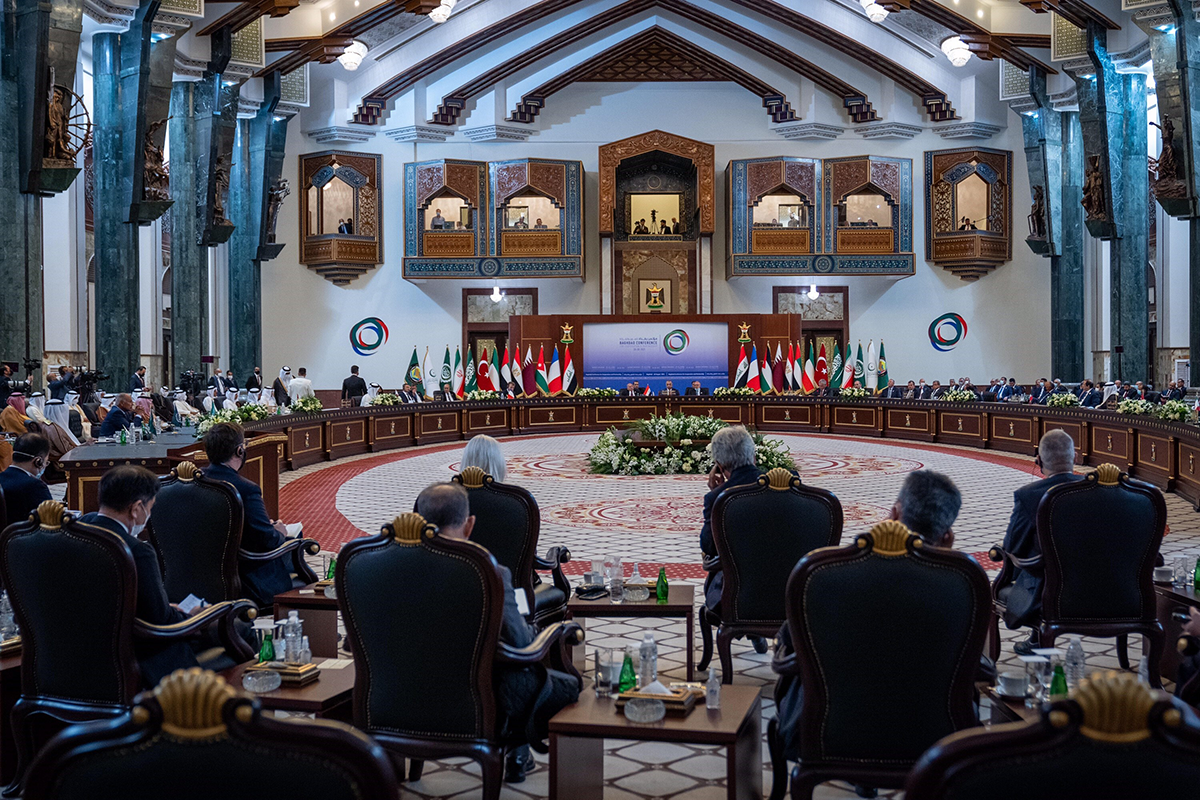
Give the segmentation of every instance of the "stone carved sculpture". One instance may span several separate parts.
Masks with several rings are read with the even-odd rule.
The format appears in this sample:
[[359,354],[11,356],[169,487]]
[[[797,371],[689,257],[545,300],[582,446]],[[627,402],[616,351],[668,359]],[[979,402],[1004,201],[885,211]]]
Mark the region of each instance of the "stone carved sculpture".
[[43,159],[49,161],[61,161],[74,162],[76,156],[89,140],[91,129],[91,124],[86,108],[78,96],[65,87],[56,85],[51,88],[48,99],[46,127],[43,146]]
[[154,141],[154,136],[170,118],[164,118],[148,125],[144,138],[143,153],[143,199],[150,201],[164,202],[170,200],[169,191],[169,174],[164,165],[164,152]]
[[1088,219],[1102,218],[1105,213],[1106,205],[1104,197],[1103,180],[1100,165],[1100,156],[1092,154],[1089,158],[1082,190],[1083,194],[1081,202]]
[[270,187],[268,197],[267,238],[267,243],[276,243],[276,226],[279,209],[283,201],[290,193],[290,189],[287,179],[281,177]]
[[1033,186],[1033,200],[1029,216],[1028,217],[1030,237],[1043,240],[1046,236],[1044,194],[1043,188],[1039,185]]
[[1158,158],[1151,161],[1153,172],[1152,186],[1154,195],[1161,198],[1175,198],[1185,196],[1186,186],[1179,176],[1179,168],[1174,141],[1174,123],[1169,115],[1163,114],[1161,124],[1150,122],[1152,126],[1160,128],[1161,133],[1162,147]]
[[228,158],[223,154],[218,157],[214,170],[215,188],[213,203],[213,222],[227,222],[224,206],[225,196],[228,189],[230,180]]

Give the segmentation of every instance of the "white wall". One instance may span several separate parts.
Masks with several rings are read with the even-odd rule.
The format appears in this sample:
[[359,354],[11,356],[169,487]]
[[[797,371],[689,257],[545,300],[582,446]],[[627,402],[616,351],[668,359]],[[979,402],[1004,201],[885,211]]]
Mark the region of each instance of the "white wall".
[[[923,151],[972,144],[968,141],[943,139],[927,130],[912,140],[864,140],[843,120],[847,133],[834,141],[787,141],[775,133],[758,98],[733,84],[653,84],[617,86],[583,83],[552,96],[529,141],[472,143],[461,135],[438,144],[395,143],[381,135],[362,145],[321,145],[300,133],[310,127],[303,117],[290,123],[285,175],[295,190],[280,212],[279,240],[288,244],[277,259],[263,264],[264,372],[274,374],[282,364],[307,367],[316,387],[336,387],[352,363],[360,364],[365,380],[398,385],[415,344],[422,354],[428,345],[440,363],[443,349],[461,342],[461,289],[465,286],[490,286],[492,282],[447,280],[411,283],[401,279],[403,163],[443,157],[480,160],[532,157],[582,160],[585,168],[585,280],[511,280],[511,286],[537,286],[540,313],[600,312],[597,161],[599,145],[656,128],[716,145],[718,220],[714,243],[714,313],[770,312],[772,285],[810,284],[809,278],[746,278],[724,281],[724,168],[731,159],[777,155],[821,157],[872,154],[913,158],[915,276],[900,280],[875,277],[818,277],[817,284],[850,285],[851,340],[884,339],[891,373],[898,379],[968,375],[978,379],[1001,374],[1032,378],[1049,371],[1049,260],[1032,255],[1015,229],[1014,260],[970,284],[924,261]],[[340,288],[297,263],[298,155],[327,149],[357,150],[383,154],[385,264]],[[1007,128],[982,145],[1013,151],[1013,218],[1021,220],[1030,195],[1018,119],[1009,114]],[[961,313],[968,323],[968,337],[951,353],[939,353],[930,346],[927,333],[930,322],[945,312]],[[390,328],[390,341],[369,357],[359,357],[350,349],[349,328],[367,316],[380,316]],[[473,111],[461,126],[471,128]],[[327,109],[313,117],[327,120]],[[818,92],[817,105],[828,101]]]

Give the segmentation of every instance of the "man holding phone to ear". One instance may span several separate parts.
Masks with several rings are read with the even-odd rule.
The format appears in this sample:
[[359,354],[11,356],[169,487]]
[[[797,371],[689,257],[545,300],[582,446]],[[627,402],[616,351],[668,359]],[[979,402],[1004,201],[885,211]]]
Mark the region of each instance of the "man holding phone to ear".
[[52,499],[49,489],[41,477],[50,461],[50,444],[47,438],[37,433],[25,433],[14,442],[12,464],[0,474],[0,488],[3,492],[7,515],[5,526],[26,520],[41,502]]

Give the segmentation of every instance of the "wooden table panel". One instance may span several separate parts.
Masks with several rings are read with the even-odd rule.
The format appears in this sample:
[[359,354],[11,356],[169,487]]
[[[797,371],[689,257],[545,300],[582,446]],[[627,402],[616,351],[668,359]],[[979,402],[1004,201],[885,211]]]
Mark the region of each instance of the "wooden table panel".
[[635,420],[646,419],[656,415],[661,416],[665,410],[657,404],[628,401],[620,404],[610,405],[598,405],[593,410],[592,420],[596,425],[605,427],[614,426],[620,427],[625,423]]
[[301,423],[288,428],[288,444],[285,453],[290,469],[294,469],[323,460],[325,453],[323,436],[324,424],[320,422],[314,421],[310,423]]
[[578,429],[582,427],[582,417],[583,407],[575,405],[539,405],[528,407],[525,426],[529,432]]
[[436,411],[418,411],[417,438],[417,444],[423,444],[440,441],[456,440],[461,438],[460,412],[456,410],[440,410]]
[[764,403],[758,406],[758,427],[767,430],[787,431],[819,428],[821,406],[813,404],[795,405],[775,403],[768,404]]
[[832,410],[831,425],[832,432],[841,432],[859,435],[880,435],[880,427],[878,423],[880,409],[874,406],[857,404],[850,406],[834,406]]
[[1176,493],[1193,503],[1200,510],[1200,445],[1180,441],[1177,446],[1178,456],[1177,479],[1174,486]]
[[1036,442],[1037,418],[1028,416],[1017,416],[991,415],[990,420],[990,443],[993,448],[1032,455],[1036,452]]
[[510,415],[508,407],[501,406],[496,408],[469,409],[464,411],[463,416],[464,434],[468,437],[478,433],[484,433],[496,435],[507,435],[511,433]]
[[330,459],[368,452],[369,448],[367,436],[367,418],[353,418],[348,420],[333,420],[328,423],[327,438]]
[[1175,441],[1173,437],[1155,435],[1140,431],[1136,436],[1136,449],[1137,457],[1133,472],[1138,479],[1149,482],[1163,490],[1170,490],[1174,482],[1175,466],[1174,461]]
[[376,451],[413,445],[412,415],[390,415],[373,417],[373,424],[371,442],[371,450]]
[[936,438],[935,419],[934,412],[927,410],[886,408],[885,413],[885,435],[889,437],[932,441]]
[[1101,463],[1113,463],[1125,471],[1131,462],[1133,451],[1133,430],[1124,426],[1093,424],[1090,428],[1088,463],[1094,465]]
[[964,444],[972,446],[980,446],[984,440],[984,429],[983,414],[973,410],[953,411],[941,410],[938,414],[939,441],[957,444]]

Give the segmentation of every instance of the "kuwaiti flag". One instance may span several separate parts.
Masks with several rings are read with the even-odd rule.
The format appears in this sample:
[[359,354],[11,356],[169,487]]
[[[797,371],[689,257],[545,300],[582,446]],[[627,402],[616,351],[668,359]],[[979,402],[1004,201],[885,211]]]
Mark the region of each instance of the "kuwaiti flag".
[[812,356],[812,346],[810,341],[809,355],[804,364],[802,378],[802,389],[805,394],[810,394],[816,389],[815,376],[815,369]]
[[513,379],[512,367],[510,365],[510,357],[508,345],[506,344],[502,362],[499,368],[499,374],[501,377],[502,383],[501,390],[507,390],[509,384]]
[[423,361],[422,373],[424,395],[426,399],[432,399],[436,390],[440,388],[438,378],[438,372],[430,360],[430,354],[428,346]]
[[[756,345],[752,345],[752,351],[749,364],[747,364],[748,376],[743,384],[753,392],[759,393],[761,384],[761,377],[758,364]],[[748,367],[750,363],[754,364],[753,368]],[[741,364],[739,364],[739,373],[741,373]]]
[[828,386],[829,376],[828,364],[826,356],[825,345],[821,344],[815,368],[815,375],[818,387],[821,380],[825,380]]
[[576,373],[572,362],[568,345],[564,345],[562,376],[562,387],[564,393],[573,396],[577,390],[577,382]]
[[863,351],[861,345],[861,340],[859,340],[858,345],[856,358],[854,365],[853,373],[849,379],[850,383],[846,385],[852,386],[855,379],[863,380],[866,369],[866,364],[863,355]]
[[830,364],[830,376],[829,383],[830,387],[839,388],[843,377],[843,372],[844,364],[839,347],[835,341],[833,348],[832,357]]
[[543,395],[549,395],[549,380],[544,355],[544,345],[539,345],[539,353],[536,365],[535,382],[535,389]]
[[881,340],[877,365],[878,381],[878,385],[882,387],[887,387],[889,379],[888,376],[888,371],[884,353],[884,345],[882,339]]
[[489,391],[494,390],[494,385],[491,376],[491,365],[486,347],[483,347],[476,374],[477,386],[478,390]]
[[552,354],[552,360],[547,374],[548,380],[548,393],[552,396],[556,396],[562,392],[562,384],[561,369],[558,356],[557,345],[555,345]]
[[453,378],[453,382],[452,386],[454,394],[461,399],[464,393],[465,374],[463,366],[461,362],[459,350],[456,348],[454,361]]
[[536,395],[537,388],[536,381],[536,374],[537,370],[532,358],[531,347],[527,345],[527,352],[523,363],[521,367],[521,381],[523,393],[527,396],[532,396]]
[[499,351],[493,346],[491,357],[491,364],[489,370],[489,377],[494,391],[502,391],[505,387],[500,384],[501,377],[501,363],[499,360]]
[[765,349],[765,354],[761,366],[761,390],[763,394],[768,394],[774,392],[773,372],[770,357],[769,344]]
[[743,343],[740,348],[739,362],[736,369],[733,387],[738,388],[747,386],[749,369],[749,364]]
[[789,348],[785,365],[785,381],[787,390],[793,393],[796,389],[794,348],[793,343],[789,340]]
[[871,339],[868,344],[865,387],[873,393],[878,387],[878,379],[877,364],[873,339]]
[[775,392],[782,395],[789,388],[785,383],[785,370],[784,359],[781,348],[781,344],[777,342],[777,348],[772,367],[772,382]]
[[469,350],[465,371],[465,375],[464,392],[470,392],[478,390],[477,372],[475,363],[473,350]]

